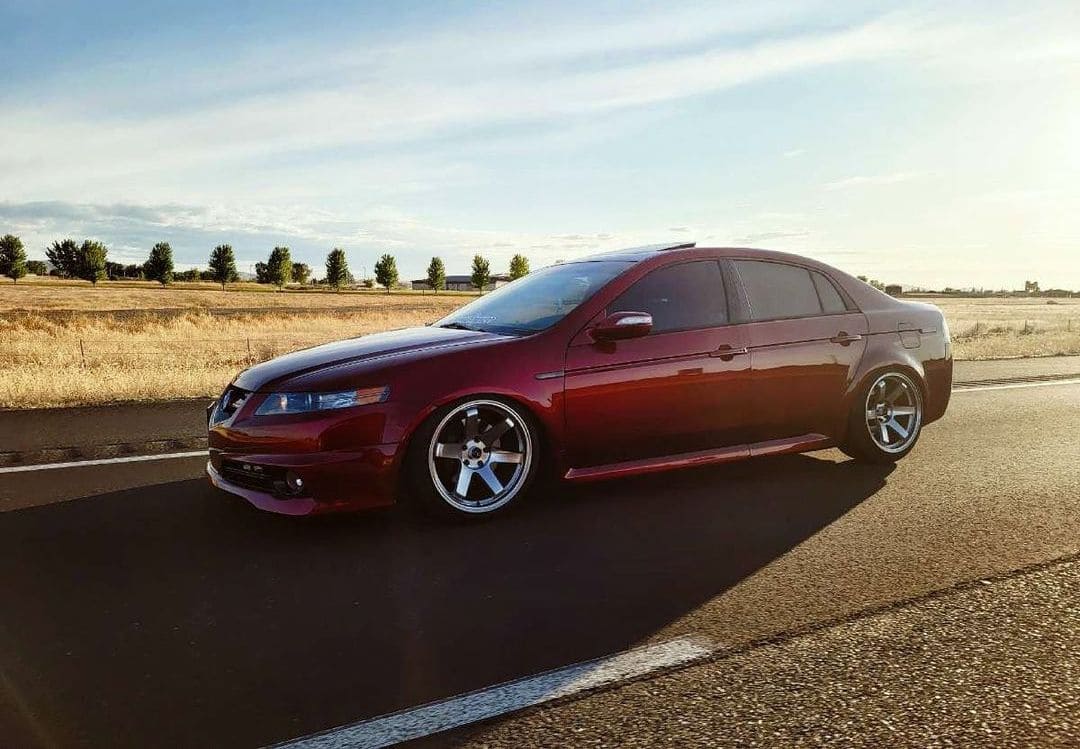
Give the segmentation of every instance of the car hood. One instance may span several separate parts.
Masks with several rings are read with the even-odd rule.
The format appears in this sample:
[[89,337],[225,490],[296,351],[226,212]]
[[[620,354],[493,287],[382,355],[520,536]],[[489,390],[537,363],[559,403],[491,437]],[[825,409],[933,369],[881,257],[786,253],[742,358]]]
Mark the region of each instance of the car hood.
[[313,380],[309,375],[340,366],[370,362],[374,363],[396,359],[407,355],[480,344],[505,338],[496,334],[477,331],[467,331],[429,326],[404,329],[343,340],[293,352],[255,365],[239,374],[233,384],[246,390],[263,391],[296,391],[305,389],[304,383]]

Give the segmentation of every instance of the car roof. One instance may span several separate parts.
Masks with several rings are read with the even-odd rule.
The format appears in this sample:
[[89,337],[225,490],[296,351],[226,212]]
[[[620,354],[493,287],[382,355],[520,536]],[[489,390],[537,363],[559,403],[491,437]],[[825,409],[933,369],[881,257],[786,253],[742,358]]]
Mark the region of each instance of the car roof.
[[612,260],[639,261],[663,252],[694,249],[697,242],[682,242],[684,243],[669,244],[661,243],[628,248],[592,254],[581,258],[577,258],[573,262],[604,260]]
[[738,247],[697,247],[696,242],[685,242],[676,244],[656,244],[599,253],[576,259],[569,262],[582,262],[608,260],[639,262],[662,255],[699,255],[703,254],[724,257],[752,257],[764,260],[786,261],[815,266],[823,266],[820,262],[804,256],[760,248]]

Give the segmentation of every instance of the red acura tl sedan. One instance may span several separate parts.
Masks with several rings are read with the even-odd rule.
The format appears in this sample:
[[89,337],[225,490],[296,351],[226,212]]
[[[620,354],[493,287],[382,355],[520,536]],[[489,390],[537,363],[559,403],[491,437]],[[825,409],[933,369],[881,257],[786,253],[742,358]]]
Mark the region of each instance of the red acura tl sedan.
[[384,506],[403,496],[433,511],[465,518],[488,516],[514,505],[541,470],[577,482],[838,446],[855,460],[894,462],[912,450],[923,426],[943,416],[951,393],[952,363],[948,329],[940,310],[930,305],[897,300],[834,268],[796,255],[753,249],[705,249],[686,244],[611,252],[542,269],[470,303],[430,326],[357,337],[280,356],[242,371],[209,410],[209,477],[213,484],[269,511],[296,515]]

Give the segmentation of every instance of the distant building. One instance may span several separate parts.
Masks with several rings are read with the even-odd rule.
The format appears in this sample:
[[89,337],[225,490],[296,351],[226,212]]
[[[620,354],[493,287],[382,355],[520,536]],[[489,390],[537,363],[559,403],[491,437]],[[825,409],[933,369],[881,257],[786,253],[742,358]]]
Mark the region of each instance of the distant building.
[[[451,275],[446,277],[446,290],[453,291],[476,291],[477,289],[473,284],[470,275]],[[484,290],[489,291],[505,285],[511,281],[507,274],[497,274],[491,276],[489,283]],[[416,290],[432,290],[426,278],[411,280],[411,289]]]
[[903,295],[903,287],[899,284],[887,284],[884,290],[886,294],[895,297],[899,297]]
[[1034,294],[1038,294],[1040,290],[1038,281],[1029,281],[1025,280],[1024,289],[1025,293]]

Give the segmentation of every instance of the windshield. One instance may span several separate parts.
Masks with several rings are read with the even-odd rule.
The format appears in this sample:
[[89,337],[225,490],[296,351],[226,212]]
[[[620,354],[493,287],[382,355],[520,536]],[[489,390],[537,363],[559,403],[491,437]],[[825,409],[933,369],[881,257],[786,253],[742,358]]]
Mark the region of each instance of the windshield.
[[592,295],[605,284],[633,264],[625,261],[590,261],[552,266],[536,271],[468,304],[436,323],[437,327],[452,327],[498,333],[525,334],[541,331],[555,324]]

